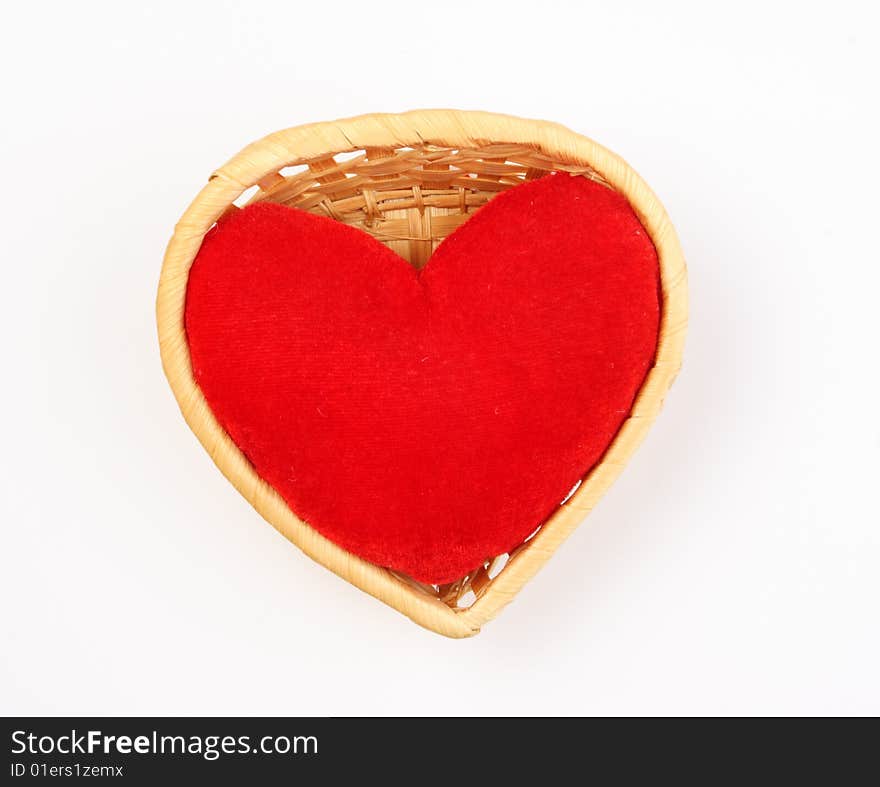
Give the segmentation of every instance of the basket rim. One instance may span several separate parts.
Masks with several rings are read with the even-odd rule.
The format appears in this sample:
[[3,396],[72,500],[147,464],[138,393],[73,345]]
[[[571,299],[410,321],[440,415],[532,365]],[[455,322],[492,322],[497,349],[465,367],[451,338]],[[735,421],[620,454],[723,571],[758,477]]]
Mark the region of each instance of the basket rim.
[[[686,268],[681,247],[665,209],[649,187],[623,159],[592,140],[555,123],[486,112],[435,109],[363,115],[335,121],[307,124],[275,132],[249,145],[214,172],[177,223],[163,260],[156,303],[157,324],[162,365],[185,420],[226,478],[268,522],[315,561],[434,632],[455,638],[473,636],[520,591],[585,517],[618,476],[650,428],[681,364],[687,321],[688,300]],[[193,376],[183,319],[188,272],[206,232],[242,193],[261,180],[296,161],[315,159],[367,148],[400,148],[422,145],[467,148],[497,143],[529,145],[561,162],[589,166],[629,201],[653,242],[658,253],[662,301],[657,353],[627,417],[598,464],[591,469],[575,492],[543,524],[537,534],[510,561],[471,607],[458,611],[400,580],[396,575],[341,548],[297,517],[273,488],[261,478],[214,417]]]

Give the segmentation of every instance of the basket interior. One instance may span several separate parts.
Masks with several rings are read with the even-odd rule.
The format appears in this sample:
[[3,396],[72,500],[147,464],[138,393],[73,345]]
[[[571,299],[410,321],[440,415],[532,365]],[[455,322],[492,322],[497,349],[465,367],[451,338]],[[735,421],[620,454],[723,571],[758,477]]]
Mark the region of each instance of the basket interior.
[[[430,145],[394,148],[372,148],[328,154],[318,159],[292,161],[289,165],[266,176],[242,194],[228,210],[259,201],[276,202],[326,216],[364,230],[418,268],[423,267],[441,241],[495,195],[518,184],[559,170],[608,184],[593,169],[557,161],[532,148],[519,145],[493,143],[476,148],[458,149]],[[392,571],[399,580],[419,592],[437,598],[454,610],[468,609],[489,587],[492,581],[516,555],[526,548],[539,529],[509,554],[488,556],[480,568],[448,585],[428,585]]]

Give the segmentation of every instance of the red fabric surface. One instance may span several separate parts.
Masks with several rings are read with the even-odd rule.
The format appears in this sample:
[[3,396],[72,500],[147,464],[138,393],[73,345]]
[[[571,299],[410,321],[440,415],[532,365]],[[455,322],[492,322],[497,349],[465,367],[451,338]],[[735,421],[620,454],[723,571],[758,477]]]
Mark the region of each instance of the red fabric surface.
[[582,177],[554,175],[513,188],[493,199],[440,245],[421,273],[364,232],[322,217],[275,204],[257,203],[229,217],[208,233],[189,275],[185,319],[195,377],[218,420],[261,475],[281,494],[296,514],[328,538],[365,559],[435,584],[454,581],[490,557],[514,548],[539,526],[603,454],[625,418],[655,355],[659,321],[659,263],[652,243],[624,197]]

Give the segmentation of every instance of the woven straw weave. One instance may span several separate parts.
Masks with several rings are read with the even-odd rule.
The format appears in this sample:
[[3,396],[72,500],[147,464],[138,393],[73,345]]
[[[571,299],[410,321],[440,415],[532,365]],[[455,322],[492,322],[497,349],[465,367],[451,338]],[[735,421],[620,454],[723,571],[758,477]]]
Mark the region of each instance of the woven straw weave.
[[[328,123],[317,123],[274,133],[246,148],[215,172],[178,223],[165,256],[156,309],[164,369],[186,420],[220,469],[263,517],[314,559],[429,629],[454,638],[473,635],[519,591],[591,509],[620,472],[649,429],[680,366],[687,319],[686,269],[677,237],[661,204],[643,181],[624,161],[594,142],[556,124],[479,112],[428,110],[395,115],[369,115]],[[261,479],[215,419],[193,378],[183,321],[187,274],[204,236],[221,216],[252,201],[269,200],[324,215],[366,231],[417,267],[422,267],[441,241],[498,192],[553,171],[563,171],[594,179],[626,196],[654,242],[660,260],[662,301],[661,331],[656,359],[637,397],[632,410],[603,459],[538,531],[509,555],[496,556],[474,572],[444,586],[427,585],[362,560],[333,544],[295,516],[274,489]]]

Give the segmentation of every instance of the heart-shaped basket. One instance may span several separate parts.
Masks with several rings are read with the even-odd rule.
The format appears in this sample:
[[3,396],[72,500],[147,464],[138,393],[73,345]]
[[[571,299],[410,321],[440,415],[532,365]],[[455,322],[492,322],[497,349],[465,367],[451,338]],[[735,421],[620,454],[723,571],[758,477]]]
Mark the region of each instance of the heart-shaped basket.
[[[429,110],[395,114],[378,114],[302,126],[274,133],[250,145],[214,173],[178,223],[164,259],[157,301],[158,328],[163,367],[186,420],[222,472],[263,517],[314,560],[433,631],[452,637],[472,636],[517,594],[604,494],[647,433],[680,366],[687,321],[687,289],[685,265],[678,239],[662,205],[644,182],[622,159],[589,139],[556,124],[480,112]],[[189,271],[205,235],[221,217],[251,201],[271,201],[316,213],[362,229],[419,268],[425,264],[440,241],[468,219],[473,211],[503,190],[551,172],[566,172],[595,180],[625,196],[653,241],[659,257],[662,298],[660,332],[655,360],[624,423],[604,455],[572,493],[530,538],[508,554],[496,556],[474,571],[447,585],[429,585],[370,563],[337,546],[299,519],[272,486],[265,482],[219,424],[194,379],[184,323],[185,301]]]

